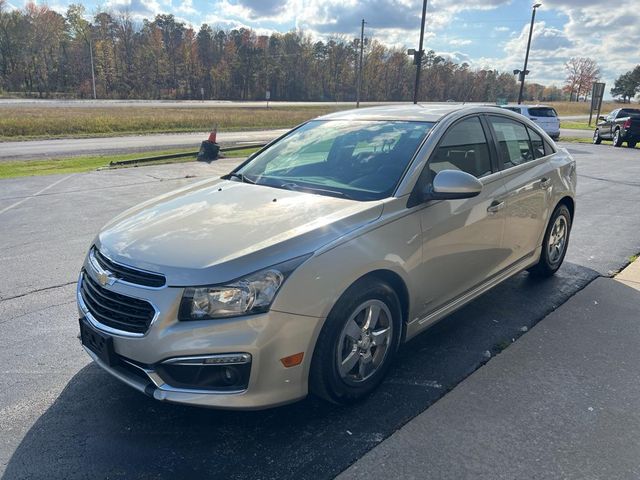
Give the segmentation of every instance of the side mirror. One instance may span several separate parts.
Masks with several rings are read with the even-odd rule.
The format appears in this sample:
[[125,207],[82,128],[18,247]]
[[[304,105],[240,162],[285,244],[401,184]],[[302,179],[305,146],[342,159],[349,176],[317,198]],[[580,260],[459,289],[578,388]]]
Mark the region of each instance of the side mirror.
[[605,117],[601,115],[601,116],[598,117],[598,120],[601,121],[605,121],[606,119]]
[[423,201],[432,200],[446,200],[470,198],[478,195],[482,190],[483,185],[476,177],[460,170],[442,170],[435,177],[432,184],[426,187],[423,193]]

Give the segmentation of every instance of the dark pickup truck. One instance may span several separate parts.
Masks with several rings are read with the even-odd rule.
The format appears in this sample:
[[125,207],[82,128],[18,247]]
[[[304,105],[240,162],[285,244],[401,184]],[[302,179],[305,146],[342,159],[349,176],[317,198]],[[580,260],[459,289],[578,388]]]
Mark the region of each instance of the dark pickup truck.
[[640,109],[625,108],[621,108],[613,111],[605,117],[601,116],[594,132],[593,139],[593,144],[600,144],[602,140],[612,140],[615,147],[621,147],[623,142],[627,142],[627,147],[634,148],[640,140]]

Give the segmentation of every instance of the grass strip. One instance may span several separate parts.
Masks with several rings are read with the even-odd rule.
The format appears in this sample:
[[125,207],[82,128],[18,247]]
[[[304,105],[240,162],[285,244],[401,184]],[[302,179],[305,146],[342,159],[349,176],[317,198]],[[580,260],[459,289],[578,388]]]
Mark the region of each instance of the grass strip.
[[[95,170],[99,168],[108,168],[111,162],[131,160],[155,156],[168,155],[185,152],[185,148],[152,152],[140,152],[128,154],[83,156],[67,158],[40,160],[31,160],[0,162],[0,179],[30,176],[85,172]],[[223,158],[244,158],[258,150],[256,147],[226,152],[222,152]],[[143,166],[173,163],[181,163],[195,161],[195,156],[164,159],[152,162],[145,162]],[[135,165],[119,166],[114,168],[125,168],[142,165]]]
[[593,131],[595,128],[595,124],[593,121],[591,126],[588,125],[588,121],[561,121],[561,128],[572,129],[584,130],[588,130]]
[[333,106],[313,107],[239,108],[190,108],[134,107],[125,108],[113,107],[74,107],[48,108],[26,107],[0,107],[0,141],[10,141],[34,139],[119,136],[137,134],[160,133],[206,132],[217,126],[218,131],[233,131],[287,128],[297,125],[315,117],[346,108]]

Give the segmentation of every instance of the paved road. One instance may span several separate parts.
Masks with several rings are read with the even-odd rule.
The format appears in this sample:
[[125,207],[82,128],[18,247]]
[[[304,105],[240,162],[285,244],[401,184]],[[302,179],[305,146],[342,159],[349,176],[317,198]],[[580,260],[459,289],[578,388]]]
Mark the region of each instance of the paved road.
[[391,478],[410,480],[429,478],[441,480],[511,480],[515,479],[564,480],[606,479],[633,480],[640,478],[640,369],[638,314],[640,310],[640,284],[601,276],[544,319],[511,347],[463,381],[443,399],[411,421],[341,474],[338,480],[385,480]]
[[[191,148],[195,151],[199,149],[200,143],[208,138],[210,132],[199,132],[195,133],[161,134],[115,137],[95,138],[41,140],[0,143],[0,161],[7,160],[57,158],[89,154],[110,154],[176,148]],[[235,132],[219,132],[216,140],[222,145],[240,145],[244,143],[265,143],[285,133],[288,129]]]
[[[89,154],[110,154],[185,147],[197,150],[201,142],[209,136],[208,132],[192,133],[160,134],[100,138],[60,139],[33,141],[5,142],[0,143],[0,161],[6,160],[58,158]],[[244,143],[262,143],[267,142],[285,133],[287,129],[235,132],[219,132],[218,137],[218,142],[223,145],[234,145]],[[561,129],[562,136],[568,137],[591,138],[593,132],[585,130],[575,130]]]
[[228,160],[209,166],[195,163],[0,181],[0,440],[0,467],[6,479],[49,479],[53,471],[59,478],[192,478],[196,477],[239,478],[332,478],[412,418],[421,413],[486,361],[486,352],[497,352],[598,276],[625,265],[630,255],[640,252],[640,217],[636,208],[640,184],[640,151],[570,143],[568,147],[579,162],[579,203],[567,260],[557,276],[538,283],[523,273],[486,294],[403,347],[387,381],[368,401],[350,408],[335,408],[311,398],[290,406],[263,412],[240,413],[205,410],[157,403],[117,382],[88,361],[75,338],[77,331],[73,286],[84,254],[95,232],[114,214],[146,198],[194,181],[198,177],[226,172],[235,162]]

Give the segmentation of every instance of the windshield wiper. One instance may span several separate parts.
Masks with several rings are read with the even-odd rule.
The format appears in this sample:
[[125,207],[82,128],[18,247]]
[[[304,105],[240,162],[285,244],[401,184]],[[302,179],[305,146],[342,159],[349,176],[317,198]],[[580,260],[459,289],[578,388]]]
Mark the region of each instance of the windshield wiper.
[[340,197],[348,199],[353,199],[351,196],[343,192],[334,190],[312,187],[301,186],[293,182],[287,182],[282,184],[278,187],[294,191],[303,191],[314,193],[318,193],[327,195]]
[[235,172],[231,172],[223,178],[228,179],[233,178],[237,178],[242,182],[252,184],[256,184],[256,181],[250,179],[246,176],[244,174]]

